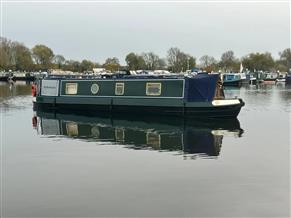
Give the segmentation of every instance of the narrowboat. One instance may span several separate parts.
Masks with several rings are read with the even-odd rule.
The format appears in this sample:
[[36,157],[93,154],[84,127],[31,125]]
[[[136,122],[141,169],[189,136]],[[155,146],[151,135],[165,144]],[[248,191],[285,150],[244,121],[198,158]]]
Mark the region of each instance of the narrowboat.
[[267,72],[265,75],[265,77],[263,83],[268,84],[275,84],[278,77],[278,73],[271,72]]
[[37,131],[37,133],[46,136],[67,137],[80,140],[103,142],[105,141],[124,146],[125,148],[139,150],[148,150],[167,151],[180,152],[178,154],[205,157],[215,157],[220,154],[223,138],[224,136],[233,137],[241,137],[243,132],[237,119],[231,119],[224,122],[218,122],[215,120],[205,121],[195,119],[195,120],[181,118],[173,119],[167,119],[162,117],[140,116],[93,116],[88,114],[80,113],[72,114],[68,113],[56,113],[53,110],[49,111],[37,110],[35,115],[32,119],[33,126]]
[[31,82],[35,80],[35,76],[30,73],[21,73],[17,72],[19,73],[13,73],[13,76],[10,78],[14,81],[31,81]]
[[108,77],[64,78],[47,78],[39,80],[33,88],[34,104],[35,108],[53,108],[58,110],[67,109],[79,111],[92,111],[97,114],[102,112],[136,114],[167,115],[197,117],[209,117],[213,118],[226,117],[232,118],[237,117],[244,104],[243,100],[238,98],[225,99],[218,74],[199,74],[191,76],[146,76],[116,75]]
[[254,75],[250,74],[249,75],[249,85],[257,85],[257,79]]
[[279,74],[278,78],[276,80],[277,83],[285,83],[286,81],[286,75],[284,74]]
[[226,73],[222,75],[223,81],[223,86],[235,86],[240,87],[242,84],[242,79],[240,74],[236,73]]

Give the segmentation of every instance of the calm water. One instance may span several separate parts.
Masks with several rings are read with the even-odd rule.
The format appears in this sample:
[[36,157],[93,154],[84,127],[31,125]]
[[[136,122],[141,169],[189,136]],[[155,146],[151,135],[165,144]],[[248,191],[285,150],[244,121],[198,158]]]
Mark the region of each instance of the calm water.
[[228,88],[225,92],[228,97],[241,96],[246,103],[237,120],[229,122],[214,122],[173,118],[162,119],[123,117],[103,117],[53,113],[49,112],[33,112],[32,107],[31,88],[29,84],[17,83],[13,86],[6,83],[0,83],[0,89],[2,165],[2,217],[184,217],[289,217],[290,213],[290,161],[290,150],[289,146],[290,134],[291,89],[281,84],[256,87]]

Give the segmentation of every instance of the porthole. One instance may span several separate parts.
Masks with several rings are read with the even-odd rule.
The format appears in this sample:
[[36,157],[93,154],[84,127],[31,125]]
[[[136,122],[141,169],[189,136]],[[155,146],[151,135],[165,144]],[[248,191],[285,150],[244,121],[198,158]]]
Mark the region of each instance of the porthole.
[[99,90],[99,85],[95,83],[91,85],[91,93],[93,94],[97,94]]

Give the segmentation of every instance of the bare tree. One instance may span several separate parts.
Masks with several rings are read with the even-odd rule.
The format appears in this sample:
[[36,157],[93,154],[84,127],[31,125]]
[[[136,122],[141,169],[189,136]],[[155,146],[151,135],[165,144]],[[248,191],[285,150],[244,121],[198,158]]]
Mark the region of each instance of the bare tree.
[[200,60],[200,64],[203,69],[207,71],[213,71],[215,67],[215,65],[217,62],[214,57],[206,55],[202,56],[199,60]]
[[234,69],[238,64],[238,60],[235,58],[234,53],[233,51],[227,51],[223,53],[221,57],[220,65],[223,69],[225,71],[230,71],[234,70]]
[[142,56],[145,62],[145,64],[148,70],[155,70],[159,67],[159,63],[160,59],[158,55],[157,55],[152,52],[147,52],[149,53],[143,53]]
[[196,66],[196,59],[192,56],[181,51],[177,48],[175,47],[169,49],[168,52],[167,58],[169,67],[171,71],[175,72],[179,72],[188,70]]

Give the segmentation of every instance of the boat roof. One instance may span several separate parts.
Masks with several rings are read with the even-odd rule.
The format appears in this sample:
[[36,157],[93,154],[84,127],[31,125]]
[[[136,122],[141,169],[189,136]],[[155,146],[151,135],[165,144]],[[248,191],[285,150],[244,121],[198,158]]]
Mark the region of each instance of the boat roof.
[[204,75],[208,73],[198,73],[183,74],[179,73],[175,74],[176,73],[166,74],[135,74],[135,75],[120,73],[116,73],[118,74],[112,74],[92,75],[85,75],[87,74],[79,75],[49,75],[44,79],[178,79],[191,78],[195,78],[196,75],[204,74]]
[[49,76],[45,78],[54,79],[180,79],[186,77],[183,75],[97,75],[99,76],[93,75],[81,75],[83,76],[77,75],[65,75],[67,76],[61,75],[49,75]]

